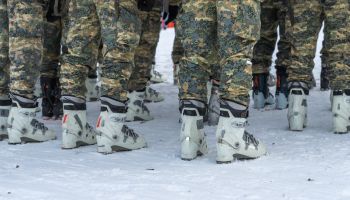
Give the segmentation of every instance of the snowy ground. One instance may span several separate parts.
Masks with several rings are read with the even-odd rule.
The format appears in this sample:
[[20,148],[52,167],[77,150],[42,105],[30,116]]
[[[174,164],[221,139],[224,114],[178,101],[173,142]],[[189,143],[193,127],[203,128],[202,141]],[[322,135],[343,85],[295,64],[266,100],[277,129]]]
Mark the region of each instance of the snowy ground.
[[[157,70],[168,76],[168,83],[153,86],[167,98],[164,102],[149,105],[156,120],[145,123],[132,123],[131,126],[146,137],[149,147],[138,151],[118,153],[106,156],[96,153],[96,145],[72,150],[60,150],[60,122],[48,122],[58,133],[58,140],[39,144],[30,144],[10,146],[5,142],[0,142],[0,200],[72,200],[91,199],[112,200],[143,199],[148,200],[161,199],[220,199],[257,200],[261,199],[278,200],[284,199],[293,200],[350,200],[350,135],[334,135],[331,131],[332,125],[328,92],[320,92],[318,88],[313,90],[309,98],[309,127],[303,132],[291,132],[287,130],[286,111],[270,110],[258,111],[252,110],[249,130],[267,144],[270,155],[251,161],[245,161],[224,165],[216,165],[215,160],[215,127],[206,127],[210,151],[208,155],[190,162],[179,160],[179,134],[177,88],[172,85],[172,67],[170,54],[174,30],[162,31],[157,57]],[[95,124],[98,112],[99,103],[90,103],[88,113],[90,123]],[[319,80],[319,59],[315,73]]]

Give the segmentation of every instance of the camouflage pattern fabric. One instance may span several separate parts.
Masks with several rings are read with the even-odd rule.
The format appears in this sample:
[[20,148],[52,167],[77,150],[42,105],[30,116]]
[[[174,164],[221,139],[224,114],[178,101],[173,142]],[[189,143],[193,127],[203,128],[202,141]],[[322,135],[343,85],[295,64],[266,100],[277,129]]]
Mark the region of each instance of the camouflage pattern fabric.
[[101,68],[101,77],[102,83],[101,90],[102,96],[106,96],[121,101],[127,101],[127,87],[129,78],[134,67],[134,57],[136,48],[139,44],[141,29],[141,21],[138,16],[139,12],[135,0],[121,0],[117,1],[113,0],[70,0],[68,12],[68,27],[65,44],[67,48],[67,52],[63,57],[63,62],[61,68],[61,73],[62,95],[71,95],[85,99],[84,94],[86,89],[84,82],[87,76],[89,69],[94,67],[98,57],[99,46],[102,38],[104,59]]
[[8,53],[9,49],[9,44],[8,25],[7,4],[7,0],[0,0],[0,20],[1,18],[0,25],[0,96],[7,95],[8,95],[9,91],[9,68],[10,62]]
[[135,68],[133,68],[131,77],[130,78],[128,86],[128,89],[132,91],[135,90],[142,90],[146,88],[147,82],[151,79],[150,74],[152,67],[152,62],[155,56],[157,44],[159,39],[160,29],[161,5],[159,1],[157,1],[153,8],[150,12],[144,11],[140,11],[139,14],[142,23],[141,28],[142,26],[142,31],[140,37],[140,43],[136,49],[135,56]]
[[184,50],[183,50],[182,46],[181,41],[177,35],[176,33],[173,47],[172,55],[172,59],[174,64],[179,64],[180,60],[183,55]]
[[[180,83],[179,90],[179,95],[180,99],[194,99],[206,102],[207,96],[207,90],[206,85],[211,73],[211,59],[216,57],[220,64],[221,80],[220,90],[222,99],[233,101],[246,106],[249,106],[249,91],[251,87],[252,76],[251,61],[253,52],[253,48],[257,40],[260,36],[260,3],[256,0],[237,1],[211,0],[182,0],[182,9],[178,18],[177,30],[184,49],[184,56],[180,62],[180,68],[179,79]],[[217,49],[218,54],[214,53]]]
[[291,45],[289,40],[286,34],[286,25],[290,24],[289,18],[288,7],[284,4],[285,0],[266,0],[261,3],[261,37],[258,41],[254,48],[253,57],[253,74],[263,74],[269,73],[272,62],[272,55],[274,51],[277,38],[277,27],[279,27],[280,35],[280,39],[278,45],[278,50],[276,64],[276,69],[285,73],[288,65],[288,61],[290,57]]
[[324,48],[322,52],[326,57],[322,59],[328,64],[330,84],[331,89],[338,90],[348,89],[350,82],[350,33],[349,29],[350,25],[350,2],[347,0],[323,0],[325,1],[313,0],[306,1],[296,0],[293,6],[294,14],[294,23],[291,29],[291,36],[293,45],[291,57],[292,61],[291,65],[288,69],[289,76],[288,81],[295,81],[304,82],[311,85],[312,81],[311,73],[314,65],[313,60],[316,49],[316,44],[318,33],[321,27],[323,11],[324,12],[325,28],[324,32],[325,34]]
[[[40,76],[43,77],[54,78],[58,78],[59,64],[61,49],[62,25],[61,14],[61,10],[62,12],[61,6],[62,0],[50,0],[46,13],[46,20],[44,24],[44,37],[43,41],[44,41],[43,45],[44,49],[43,55],[43,59],[40,72]],[[56,7],[59,6],[59,8]]]
[[33,93],[36,80],[39,74],[43,51],[43,41],[42,41],[44,30],[44,7],[47,1],[41,0],[7,0],[9,23],[9,57],[11,62],[10,73],[10,92],[14,94],[22,96],[31,99],[35,98]]

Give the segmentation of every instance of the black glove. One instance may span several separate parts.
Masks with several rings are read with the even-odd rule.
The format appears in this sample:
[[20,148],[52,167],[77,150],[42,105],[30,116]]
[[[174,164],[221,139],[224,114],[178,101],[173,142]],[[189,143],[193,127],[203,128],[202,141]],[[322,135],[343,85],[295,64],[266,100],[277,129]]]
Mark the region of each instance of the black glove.
[[169,12],[168,13],[164,12],[162,16],[162,18],[165,22],[166,26],[167,25],[171,22],[175,20],[178,14],[179,10],[179,6],[171,6],[170,4],[169,8]]
[[138,8],[139,10],[148,12],[151,11],[155,3],[155,0],[138,0]]

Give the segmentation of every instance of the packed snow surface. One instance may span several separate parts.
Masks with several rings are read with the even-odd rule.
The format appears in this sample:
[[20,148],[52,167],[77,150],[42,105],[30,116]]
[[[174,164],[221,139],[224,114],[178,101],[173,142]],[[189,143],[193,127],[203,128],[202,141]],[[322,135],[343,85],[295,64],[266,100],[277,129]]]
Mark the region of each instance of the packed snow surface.
[[[286,110],[267,109],[258,111],[251,109],[248,130],[263,141],[267,145],[269,154],[256,160],[248,161],[238,161],[231,164],[217,165],[215,161],[216,154],[215,143],[215,127],[205,127],[210,150],[209,154],[192,161],[182,161],[179,157],[179,120],[177,89],[172,83],[172,66],[171,53],[174,31],[170,29],[162,32],[156,59],[156,69],[167,76],[168,82],[151,86],[167,97],[164,102],[148,105],[155,119],[150,122],[128,124],[148,140],[148,148],[131,152],[124,152],[107,155],[102,155],[96,152],[96,146],[90,146],[72,150],[61,150],[60,146],[61,136],[60,121],[46,121],[47,125],[57,131],[58,140],[38,144],[8,145],[6,141],[0,142],[0,200],[117,200],[140,199],[145,200],[182,199],[219,200],[223,199],[246,200],[350,200],[350,135],[336,135],[332,133],[332,116],[330,109],[329,92],[320,92],[319,87],[313,89],[308,99],[309,111],[309,126],[302,132],[288,132]],[[94,125],[99,111],[99,103],[88,103],[88,118],[90,123]],[[320,61],[316,58],[315,77],[319,83]]]

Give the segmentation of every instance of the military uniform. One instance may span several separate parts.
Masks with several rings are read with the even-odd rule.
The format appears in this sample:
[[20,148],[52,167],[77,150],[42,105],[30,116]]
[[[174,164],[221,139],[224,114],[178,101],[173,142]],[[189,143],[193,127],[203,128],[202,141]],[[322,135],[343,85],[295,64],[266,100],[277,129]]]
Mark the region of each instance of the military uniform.
[[156,1],[156,3],[153,7],[151,11],[140,11],[139,16],[141,20],[141,27],[142,29],[140,37],[140,41],[135,53],[135,66],[132,70],[132,74],[129,81],[128,85],[128,89],[132,91],[135,90],[144,90],[147,84],[150,79],[150,74],[152,67],[152,62],[155,56],[157,44],[159,39],[160,29],[160,21],[161,5],[160,1]]
[[291,53],[292,59],[291,64],[288,69],[289,79],[288,77],[289,82],[303,82],[311,86],[312,77],[311,76],[314,64],[313,60],[316,48],[317,36],[322,24],[322,12],[324,12],[325,27],[324,32],[324,47],[322,51],[323,55],[323,61],[329,65],[328,68],[331,89],[336,90],[341,90],[349,88],[350,78],[349,62],[348,62],[350,43],[350,32],[348,29],[350,22],[350,5],[349,1],[341,0],[332,1],[328,0],[321,1],[317,0],[306,1],[296,0],[293,6],[294,14],[294,23],[291,28],[293,48]]
[[[211,66],[213,58],[217,58],[216,49],[219,54],[219,59],[221,74],[220,78],[221,82],[220,90],[222,99],[231,100],[246,106],[249,104],[249,91],[251,87],[251,59],[253,51],[253,47],[259,37],[260,23],[260,7],[258,1],[231,2],[221,1],[212,1],[208,0],[194,1],[183,1],[182,10],[178,18],[178,35],[181,39],[185,53],[180,62],[180,71],[179,75],[180,87],[179,99],[195,99],[206,102],[207,95],[206,83],[212,73]],[[238,12],[241,8],[245,12]]]
[[177,26],[177,33],[181,40],[184,51],[184,55],[180,61],[179,84],[180,107],[182,124],[180,130],[181,152],[181,159],[190,160],[208,152],[203,129],[203,123],[207,99],[207,82],[213,73],[213,67],[218,62],[217,69],[220,73],[220,96],[218,100],[220,105],[220,115],[216,133],[217,163],[227,163],[239,158],[257,158],[266,153],[265,146],[244,129],[247,123],[249,100],[249,91],[251,87],[252,60],[253,48],[259,37],[260,29],[260,2],[255,0],[237,1],[215,0],[183,0]]

